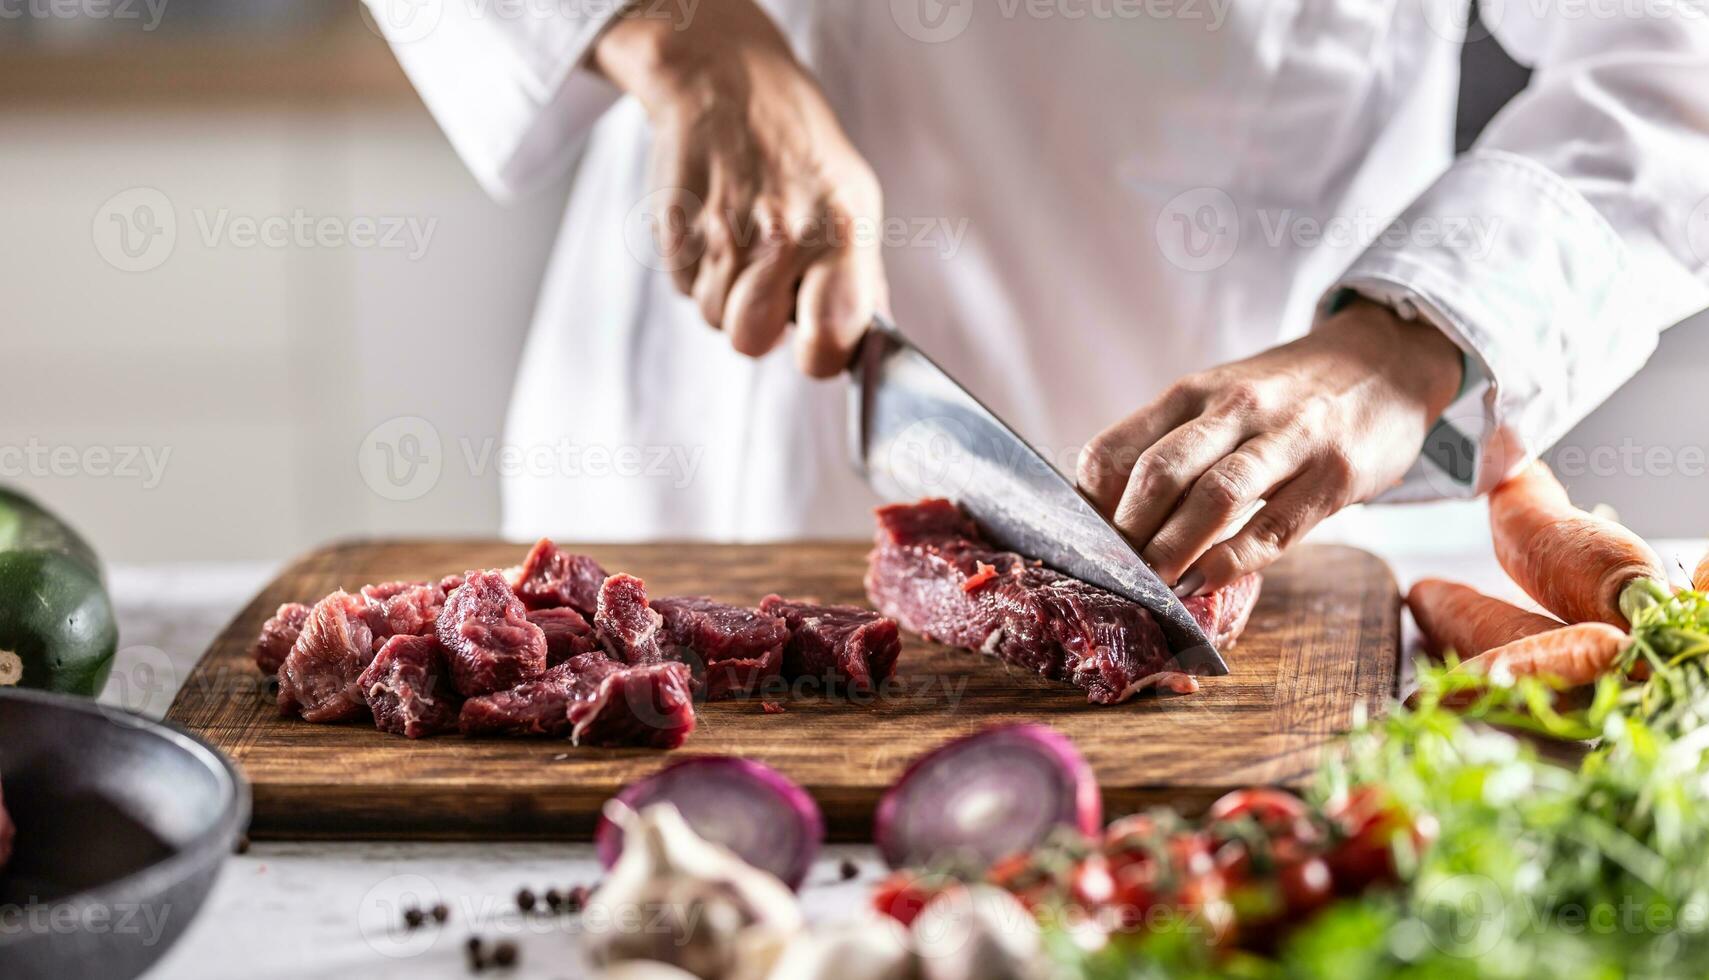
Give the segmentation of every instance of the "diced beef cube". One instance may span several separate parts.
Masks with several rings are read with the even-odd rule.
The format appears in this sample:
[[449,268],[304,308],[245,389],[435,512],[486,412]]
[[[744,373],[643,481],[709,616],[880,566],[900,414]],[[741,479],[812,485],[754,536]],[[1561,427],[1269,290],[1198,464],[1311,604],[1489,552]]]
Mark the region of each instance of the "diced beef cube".
[[609,576],[600,587],[594,624],[600,639],[615,658],[631,666],[662,662],[671,659],[664,648],[663,617],[649,606],[644,584],[640,579],[624,574]]
[[600,652],[601,648],[595,630],[579,612],[567,607],[529,611],[527,620],[542,629],[547,645],[548,668],[554,667],[576,656],[587,653]]
[[394,635],[419,636],[433,634],[445,599],[444,591],[435,583],[394,582],[362,587],[361,594],[368,601],[370,610],[369,620],[378,646]]
[[355,717],[367,710],[360,688],[359,677],[374,657],[372,632],[365,614],[367,605],[364,599],[338,590],[320,601],[311,610],[292,649],[279,668],[279,708],[283,714],[299,713],[304,720],[312,722],[334,722]]
[[466,701],[458,725],[467,736],[493,735],[569,737],[579,745],[675,748],[683,743],[695,725],[690,675],[685,665],[670,662],[630,668],[596,652],[578,656],[555,667],[540,678],[504,691]]
[[294,645],[309,615],[311,607],[301,603],[287,603],[280,606],[272,617],[266,621],[250,651],[255,664],[264,674],[275,675]]
[[[987,653],[1050,678],[1067,680],[1086,690],[1093,703],[1116,703],[1161,680],[1181,687],[1173,672],[1166,637],[1149,612],[1133,602],[989,544],[965,515],[948,500],[930,500],[879,508],[876,541],[866,577],[867,594],[881,611],[929,639]],[[1188,606],[1220,646],[1235,641],[1257,599],[1260,581],[1254,574]]]
[[437,637],[430,635],[397,635],[386,641],[359,679],[359,685],[379,730],[414,739],[456,729],[461,702],[451,684],[445,652]]
[[475,696],[507,689],[543,674],[547,668],[546,640],[541,628],[527,621],[525,609],[501,574],[491,571],[469,572],[465,584],[449,596],[437,621],[437,635],[449,654],[454,689],[464,696]]
[[700,689],[709,700],[756,692],[766,678],[777,676],[789,634],[787,624],[778,616],[716,601],[709,597],[661,597],[650,604],[662,616],[667,653],[690,664]]
[[548,539],[542,539],[530,550],[522,565],[512,572],[511,583],[519,598],[531,609],[570,607],[586,617],[596,615],[599,592],[606,577],[604,569],[590,557],[563,551]]
[[609,747],[628,746],[673,749],[682,745],[696,726],[692,678],[686,664],[662,663],[616,669],[601,679],[592,696],[571,705],[572,739],[578,745]]
[[844,605],[826,605],[785,599],[775,594],[767,596],[761,603],[761,611],[784,619],[790,632],[781,671],[789,678],[841,679],[864,689],[872,689],[892,676],[900,653],[900,637],[897,623],[868,608]]

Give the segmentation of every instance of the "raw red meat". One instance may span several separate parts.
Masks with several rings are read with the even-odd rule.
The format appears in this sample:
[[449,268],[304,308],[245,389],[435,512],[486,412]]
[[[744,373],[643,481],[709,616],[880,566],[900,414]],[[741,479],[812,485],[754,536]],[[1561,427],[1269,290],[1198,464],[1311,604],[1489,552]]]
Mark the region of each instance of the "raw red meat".
[[423,582],[392,582],[362,587],[361,594],[369,605],[369,619],[377,647],[395,635],[419,636],[433,633],[446,596],[438,584]]
[[607,577],[600,589],[594,623],[600,639],[616,659],[633,666],[666,661],[671,659],[664,647],[663,617],[649,606],[644,584],[640,579],[624,574]]
[[[866,578],[867,594],[881,611],[929,639],[994,655],[1049,678],[1067,680],[1086,690],[1093,703],[1117,703],[1156,683],[1178,684],[1164,633],[1149,613],[1135,603],[990,545],[952,502],[933,498],[913,505],[894,505],[878,509],[878,531]],[[1222,648],[1235,641],[1256,599],[1260,580],[1255,574],[1188,606]]]
[[310,612],[310,606],[300,603],[287,603],[278,607],[277,611],[264,625],[257,639],[251,648],[251,655],[259,669],[266,674],[275,675],[294,645]]
[[761,611],[785,619],[790,635],[785,651],[782,672],[788,678],[810,677],[825,680],[840,679],[869,690],[892,675],[901,650],[898,623],[866,608],[843,605],[825,605],[785,599],[775,594],[766,596],[760,607]]
[[586,616],[595,615],[600,588],[607,576],[603,568],[590,557],[561,550],[552,541],[543,538],[534,545],[523,562],[512,574],[511,583],[519,597],[529,609],[569,607]]
[[336,591],[313,606],[292,649],[280,667],[278,704],[282,714],[300,713],[304,720],[312,722],[333,722],[355,717],[367,710],[358,679],[373,658],[373,634],[366,617],[367,603],[362,597]]
[[667,654],[691,664],[698,688],[709,700],[756,692],[766,679],[778,675],[789,634],[788,625],[778,616],[720,602],[707,597],[664,597],[650,603],[653,609],[662,616]]
[[441,579],[438,584],[441,591],[447,597],[455,590],[463,585],[465,580],[464,576],[459,574],[448,574]]
[[510,688],[544,673],[547,668],[546,638],[541,628],[527,621],[525,608],[500,573],[489,571],[469,572],[465,583],[447,599],[437,622],[437,635],[449,654],[452,679],[457,691],[466,696],[476,696]]
[[415,739],[456,729],[461,700],[453,689],[449,676],[446,653],[435,635],[397,635],[386,641],[359,679],[359,685],[379,730]]
[[548,671],[544,676],[504,691],[466,701],[458,725],[467,736],[494,735],[570,737],[577,745],[675,748],[683,743],[695,725],[690,674],[685,664],[662,663],[630,668],[598,653],[582,654]]
[[567,607],[536,610],[527,613],[527,620],[542,629],[547,645],[548,668],[554,667],[580,654],[600,651],[601,647],[594,629],[579,612]]

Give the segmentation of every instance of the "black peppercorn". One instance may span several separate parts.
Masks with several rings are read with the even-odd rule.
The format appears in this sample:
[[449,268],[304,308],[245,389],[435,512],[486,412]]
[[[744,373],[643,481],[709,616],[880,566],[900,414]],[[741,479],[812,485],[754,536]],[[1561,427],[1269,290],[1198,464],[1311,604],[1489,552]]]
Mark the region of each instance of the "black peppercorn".
[[497,966],[507,968],[512,966],[518,961],[518,949],[514,943],[507,941],[502,941],[496,945],[493,954],[493,963]]

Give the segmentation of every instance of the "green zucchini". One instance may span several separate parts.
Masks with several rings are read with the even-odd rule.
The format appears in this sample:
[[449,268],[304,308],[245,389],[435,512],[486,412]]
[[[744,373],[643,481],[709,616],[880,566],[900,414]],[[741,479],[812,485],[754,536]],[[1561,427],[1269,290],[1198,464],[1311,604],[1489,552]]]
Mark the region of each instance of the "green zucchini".
[[100,693],[111,670],[117,644],[116,623],[97,554],[77,532],[32,500],[0,487],[0,686],[12,685],[92,697]]

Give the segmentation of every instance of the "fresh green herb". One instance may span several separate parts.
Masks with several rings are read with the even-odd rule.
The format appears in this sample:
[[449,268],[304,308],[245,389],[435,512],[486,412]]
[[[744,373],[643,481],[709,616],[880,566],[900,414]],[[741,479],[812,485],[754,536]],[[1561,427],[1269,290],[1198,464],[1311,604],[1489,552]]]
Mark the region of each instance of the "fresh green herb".
[[1320,805],[1373,785],[1406,812],[1431,815],[1438,826],[1435,841],[1417,854],[1405,834],[1394,840],[1403,886],[1338,901],[1291,934],[1271,957],[1209,948],[1190,933],[1167,932],[1117,937],[1093,952],[1067,933],[1051,937],[1061,976],[1086,980],[1228,976],[1284,980],[1327,978],[1548,978],[1552,980],[1709,976],[1709,614],[1709,595],[1691,591],[1672,594],[1653,584],[1628,591],[1624,604],[1634,629],[1621,674],[1648,673],[1640,685],[1606,676],[1588,692],[1564,692],[1535,677],[1506,681],[1451,670],[1452,665],[1419,665],[1419,694],[1379,719],[1362,722],[1321,774],[1309,796]]

